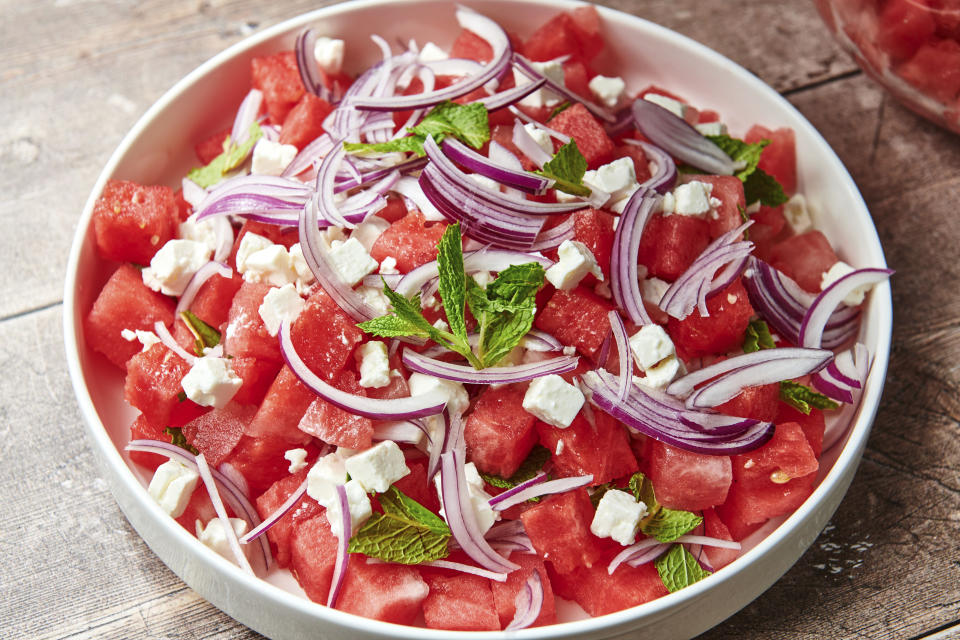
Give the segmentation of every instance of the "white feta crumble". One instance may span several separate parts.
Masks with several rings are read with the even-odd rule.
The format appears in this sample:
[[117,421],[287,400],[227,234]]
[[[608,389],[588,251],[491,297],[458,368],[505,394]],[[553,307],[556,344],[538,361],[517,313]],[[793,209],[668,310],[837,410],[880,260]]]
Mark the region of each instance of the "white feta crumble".
[[633,377],[636,382],[652,389],[662,390],[679,375],[682,375],[683,369],[683,364],[674,354],[662,360],[659,364],[650,368],[645,371],[645,377]]
[[[351,479],[343,485],[347,496],[347,503],[351,524],[351,531],[355,531],[367,521],[372,514],[372,505],[363,486],[356,480]],[[317,501],[326,508],[326,515],[332,532],[338,536],[343,532],[340,503],[335,490],[333,496],[328,502]]]
[[181,382],[182,387],[188,398],[199,405],[217,408],[223,408],[239,390],[243,383],[243,379],[234,372],[227,358],[206,356],[201,358],[197,358],[190,370],[183,378]]
[[475,173],[467,174],[467,177],[476,184],[496,192],[500,192],[500,183],[486,176]]
[[522,403],[522,408],[542,421],[561,428],[569,427],[581,409],[585,401],[585,397],[578,387],[568,383],[560,376],[555,374],[536,378],[531,382],[524,396]]
[[288,144],[282,144],[262,137],[253,148],[252,158],[251,173],[257,175],[280,176],[297,155],[298,151],[296,146]]
[[523,124],[523,128],[543,151],[550,156],[553,156],[554,152],[553,142],[549,133],[541,127],[538,126],[532,123]]
[[329,502],[336,496],[335,486],[346,484],[347,474],[345,466],[345,460],[348,456],[339,450],[318,458],[307,474],[307,494],[322,504]]
[[265,296],[262,303],[258,308],[258,312],[270,336],[276,336],[283,321],[288,320],[291,324],[295,321],[305,306],[305,302],[300,296],[294,284],[288,283],[278,288],[271,288]]
[[246,257],[242,269],[238,264],[238,271],[242,274],[245,281],[257,283],[262,282],[277,287],[297,282],[297,274],[294,269],[290,255],[286,248],[282,245],[272,243],[269,247],[253,252]]
[[351,237],[344,242],[334,241],[331,246],[329,257],[333,267],[344,282],[349,286],[354,286],[367,275],[371,274],[379,268],[379,264],[372,258],[362,244],[355,238]]
[[344,40],[340,39],[325,37],[318,37],[315,43],[313,52],[314,58],[320,68],[326,73],[331,74],[335,74],[340,72],[342,68],[344,58],[345,44]]
[[387,256],[381,261],[378,273],[385,275],[395,275],[400,273],[396,266],[397,264],[396,259],[392,256]]
[[[474,463],[470,462],[464,465],[464,473],[472,508],[480,531],[484,534],[500,517],[499,512],[493,510],[489,504],[489,500],[493,497],[485,492],[483,481]],[[434,479],[437,492],[441,506],[440,515],[445,518],[445,512],[443,508],[443,499],[441,487],[441,477],[438,473]]]
[[[520,101],[520,105],[536,108],[554,106],[560,102],[561,96],[548,89],[541,87]],[[530,62],[531,66],[538,72],[557,84],[565,86],[562,62],[557,59],[543,62]],[[517,87],[532,82],[528,76],[518,69],[514,69],[514,76]]]
[[288,471],[292,474],[299,472],[307,466],[306,459],[307,455],[307,451],[302,448],[289,449],[284,453],[284,457],[289,463]]
[[619,77],[609,77],[598,75],[590,80],[588,87],[595,97],[605,106],[609,108],[614,108],[620,101],[623,97],[625,91],[626,85],[623,79]]
[[[839,279],[855,271],[854,267],[842,261],[837,261],[830,269],[823,273],[821,283],[821,291],[824,290]],[[842,301],[849,306],[857,306],[863,303],[866,293],[872,288],[873,284],[869,284],[858,287],[849,293]]]
[[[199,520],[195,523],[196,538],[203,544],[231,562],[235,562],[235,557],[231,548],[222,520],[218,517],[213,517],[204,528]],[[238,539],[246,534],[248,529],[248,524],[245,520],[238,518],[229,518],[229,523]],[[239,545],[246,555],[252,547],[248,545]]]
[[418,56],[418,61],[422,63],[435,62],[445,60],[449,57],[447,52],[432,42],[427,42],[420,50]]
[[666,192],[660,200],[660,210],[665,216],[675,212],[676,206],[676,200],[672,192]]
[[388,351],[385,343],[378,340],[372,340],[361,345],[357,352],[360,362],[359,366],[360,378],[359,383],[362,388],[382,388],[390,384],[390,369]]
[[644,325],[636,334],[629,338],[629,345],[635,362],[641,370],[646,371],[652,368],[663,360],[675,354],[675,350],[673,342],[662,326],[656,324]]
[[672,192],[675,200],[673,212],[680,215],[698,216],[708,213],[712,207],[711,196],[713,185],[699,181],[693,181],[680,185]]
[[472,274],[475,282],[480,286],[485,288],[488,285],[495,279],[492,273],[488,271],[477,271]]
[[795,234],[801,234],[811,230],[813,226],[812,220],[805,197],[801,194],[794,194],[783,207],[783,213],[788,223]]
[[121,336],[126,340],[131,342],[137,339],[142,345],[141,352],[147,351],[152,345],[162,342],[154,332],[150,331],[123,329],[121,332]]
[[587,246],[580,242],[571,240],[565,240],[558,249],[558,261],[546,270],[545,277],[556,288],[562,290],[569,290],[577,286],[586,275],[592,274],[599,280],[603,281],[603,274],[597,262],[595,257]]
[[685,119],[688,109],[687,105],[681,102],[663,95],[655,93],[649,93],[642,97],[647,101],[653,103],[666,109],[682,119]]
[[695,125],[695,127],[700,134],[706,136],[718,136],[727,134],[727,129],[726,125],[718,121],[713,122],[701,123]]
[[182,295],[194,274],[209,261],[213,251],[204,243],[182,239],[175,239],[167,242],[151,259],[149,267],[144,268],[142,272],[142,280],[146,286],[165,295],[178,296]]
[[641,520],[646,514],[646,505],[636,500],[627,492],[614,489],[604,493],[598,504],[596,512],[590,526],[591,533],[599,537],[611,538],[625,547],[633,543]]
[[576,353],[576,348],[571,346],[564,346],[562,350],[563,355],[568,356],[575,355]]
[[610,201],[615,202],[627,198],[638,188],[634,163],[631,157],[623,157],[601,166],[597,170],[584,172],[583,182],[591,187],[599,189],[610,194]]
[[447,397],[447,407],[451,412],[456,413],[464,411],[469,406],[469,396],[461,383],[416,372],[411,374],[407,381],[409,386],[411,396],[425,395],[434,391],[440,391]]
[[361,286],[356,289],[356,292],[366,304],[370,305],[377,313],[377,315],[384,315],[388,313],[390,304],[389,300],[383,293],[381,289],[365,286]]
[[670,284],[658,278],[654,277],[652,278],[641,280],[641,296],[643,300],[655,306],[661,301]]
[[236,251],[235,261],[238,271],[242,274],[246,266],[246,261],[249,256],[257,252],[271,247],[274,243],[267,238],[255,233],[247,232],[242,237]]
[[397,444],[390,440],[385,440],[373,446],[346,459],[345,464],[346,470],[352,479],[360,483],[367,492],[383,493],[395,482],[408,475],[410,471],[405,462],[404,454]]
[[192,217],[179,224],[178,231],[178,235],[180,239],[190,240],[201,243],[207,246],[212,252],[216,250],[218,243],[217,239],[216,226],[214,220],[208,219],[197,222]]
[[367,252],[371,251],[373,246],[376,241],[390,225],[390,223],[376,215],[368,215],[364,220],[351,231],[350,238],[356,238]]
[[199,473],[174,460],[168,460],[157,468],[148,487],[148,493],[159,505],[162,509],[172,517],[177,518],[183,514],[200,477]]

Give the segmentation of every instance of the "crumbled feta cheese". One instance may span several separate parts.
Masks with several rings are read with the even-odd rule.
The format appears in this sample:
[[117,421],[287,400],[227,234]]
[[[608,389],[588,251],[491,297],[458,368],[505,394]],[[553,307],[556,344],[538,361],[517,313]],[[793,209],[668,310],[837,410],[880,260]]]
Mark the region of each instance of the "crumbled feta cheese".
[[655,366],[650,368],[645,371],[645,377],[634,377],[635,382],[654,389],[662,390],[679,375],[682,375],[683,367],[682,363],[675,355],[671,355],[663,360]]
[[581,201],[581,197],[561,191],[555,191],[555,195],[557,202],[562,203],[569,203]]
[[676,200],[672,192],[666,192],[660,200],[660,210],[665,216],[675,212],[676,206]]
[[234,372],[228,359],[209,356],[195,359],[189,372],[182,378],[181,385],[188,398],[200,405],[221,408],[225,406],[239,390],[243,383],[243,379]]
[[362,298],[364,302],[372,307],[377,313],[377,315],[384,315],[388,313],[390,304],[389,299],[383,294],[382,290],[373,287],[361,286],[356,289],[356,293]]
[[379,268],[379,264],[372,258],[360,242],[355,238],[351,237],[344,242],[333,241],[329,256],[332,265],[343,281],[349,286],[354,286],[367,275],[371,274]]
[[252,155],[251,174],[279,176],[293,160],[298,152],[297,146],[272,141],[266,138],[261,138],[254,147]]
[[408,382],[411,396],[425,395],[434,391],[441,391],[447,397],[447,408],[453,413],[463,412],[469,406],[469,396],[461,383],[455,381],[437,378],[433,376],[415,372],[410,375]]
[[390,223],[376,215],[368,215],[364,220],[351,231],[350,237],[358,240],[365,250],[369,252],[376,241],[390,225]]
[[320,68],[327,74],[338,74],[342,69],[345,47],[345,40],[326,37],[318,37],[315,43],[313,52],[314,58]]
[[125,340],[130,341],[138,340],[142,345],[141,352],[147,351],[153,345],[162,342],[154,332],[150,331],[123,329],[120,334]]
[[591,187],[599,189],[610,194],[611,201],[617,201],[629,197],[638,186],[635,169],[632,158],[628,157],[623,157],[601,166],[594,171],[586,171],[582,180]]
[[215,221],[211,219],[208,219],[197,222],[192,217],[179,224],[178,233],[180,239],[190,240],[204,244],[213,252],[217,249],[218,244]]
[[200,477],[199,473],[174,460],[168,460],[157,468],[148,487],[148,493],[166,513],[176,518],[183,514]]
[[283,245],[271,244],[270,246],[250,254],[246,257],[243,267],[238,266],[238,271],[242,274],[245,281],[257,283],[262,282],[275,287],[281,287],[286,284],[297,282],[297,274],[295,270],[289,253]]
[[643,300],[655,306],[661,301],[670,284],[658,278],[652,278],[641,280],[641,295]]
[[636,500],[627,492],[614,489],[604,493],[598,504],[596,512],[590,526],[591,533],[602,538],[610,538],[625,546],[633,544],[640,521],[646,514],[646,505]]
[[598,75],[590,80],[588,87],[595,97],[605,106],[609,108],[614,108],[620,101],[624,94],[626,86],[624,80],[619,77],[609,77]]
[[681,102],[663,95],[655,93],[648,93],[643,98],[647,101],[655,104],[664,108],[683,119],[686,117],[687,109],[687,105]]
[[450,328],[447,322],[441,318],[439,318],[432,323],[433,327],[441,331],[449,331]]
[[[222,520],[218,517],[213,517],[204,528],[199,520],[195,524],[196,537],[200,542],[231,562],[235,561],[235,557],[231,548]],[[238,539],[247,533],[248,525],[245,520],[238,518],[229,518],[229,523]],[[250,545],[239,545],[246,555],[251,547]]]
[[695,125],[695,127],[700,134],[706,136],[718,136],[727,134],[727,129],[726,125],[716,120],[715,122],[701,123]]
[[235,261],[238,271],[242,274],[245,269],[247,258],[257,252],[271,247],[274,243],[267,238],[254,233],[248,232],[243,234],[236,252]]
[[165,295],[178,296],[182,295],[194,274],[210,260],[212,251],[206,244],[190,240],[175,239],[167,242],[151,259],[149,267],[144,268],[142,272],[142,280],[146,286]]
[[330,501],[336,496],[335,487],[347,483],[347,474],[345,463],[346,455],[339,450],[318,458],[307,474],[307,494],[322,504]]
[[262,303],[258,308],[258,312],[270,336],[276,336],[283,321],[288,320],[291,324],[296,320],[305,305],[305,301],[301,298],[295,286],[290,282],[278,288],[271,288],[265,296]]
[[[520,101],[520,105],[536,108],[554,106],[560,102],[561,96],[548,89],[540,88]],[[558,59],[542,62],[531,62],[531,66],[537,71],[555,83],[565,87],[563,65]],[[517,87],[531,82],[528,76],[518,69],[514,69],[514,76]]]
[[467,174],[467,177],[476,184],[482,187],[498,192],[500,192],[500,183],[486,176],[479,174],[473,173],[471,174]]
[[543,151],[550,156],[553,156],[554,152],[553,142],[551,136],[547,131],[533,123],[528,123],[523,125],[523,128]]
[[408,475],[410,471],[405,462],[404,454],[395,442],[386,440],[348,458],[345,462],[346,471],[352,479],[360,483],[367,492],[383,493],[395,482]]
[[558,249],[558,261],[546,270],[545,276],[548,281],[558,289],[563,290],[569,290],[577,286],[586,275],[591,273],[599,280],[603,281],[603,274],[593,254],[587,246],[577,241],[565,240]]
[[378,272],[383,275],[392,275],[399,274],[399,271],[396,267],[397,263],[395,258],[391,256],[386,256],[381,262]]
[[448,59],[448,53],[432,42],[427,42],[420,50],[418,57],[418,61],[422,63],[434,62]]
[[[853,267],[842,261],[837,261],[830,269],[823,273],[821,284],[821,290],[824,290],[839,279],[856,270]],[[850,292],[842,301],[849,306],[857,306],[863,303],[866,293],[872,288],[873,284],[867,284],[859,287]]]
[[343,242],[347,240],[347,236],[344,228],[336,226],[331,226],[322,232],[322,236],[325,240],[328,246],[332,245],[335,242]]
[[675,202],[673,210],[675,214],[697,216],[709,212],[712,206],[711,199],[713,184],[696,181],[693,181],[680,185],[673,191]]
[[480,286],[485,288],[488,285],[494,280],[492,273],[488,271],[479,271],[472,274],[474,281]]
[[365,388],[382,388],[390,384],[390,367],[387,346],[383,341],[372,340],[361,345],[357,352],[360,362],[359,366],[360,376],[359,385]]
[[564,346],[562,350],[563,355],[568,356],[575,355],[576,353],[576,348],[571,346]]
[[[471,505],[479,528],[483,534],[500,518],[500,514],[490,507],[489,500],[493,497],[485,492],[483,481],[474,463],[470,462],[464,465],[464,473]],[[440,515],[445,518],[445,513],[443,509],[443,500],[441,486],[441,478],[438,473],[435,477],[435,484],[441,506]]]
[[808,209],[805,197],[801,194],[794,194],[783,207],[784,216],[795,234],[801,234],[813,229],[812,219]]
[[[351,479],[343,485],[346,492],[349,514],[351,522],[351,531],[355,531],[367,521],[372,514],[372,505],[363,486],[356,480]],[[326,514],[331,530],[335,535],[340,536],[343,530],[340,503],[335,490],[331,499],[325,502],[317,501],[326,508]]]
[[573,385],[568,383],[559,375],[549,375],[534,379],[530,384],[524,396],[522,408],[544,422],[562,428],[569,427],[583,406],[585,399],[580,389]]
[[299,472],[307,466],[306,459],[307,455],[307,451],[302,448],[289,449],[284,453],[284,457],[289,463],[288,471],[292,474]]
[[629,344],[634,360],[639,368],[644,371],[649,370],[663,360],[675,354],[674,344],[664,328],[657,324],[644,325],[636,334],[629,338]]
[[290,262],[292,267],[297,277],[297,290],[303,292],[308,284],[314,280],[313,274],[306,262],[300,242],[296,243],[289,248]]

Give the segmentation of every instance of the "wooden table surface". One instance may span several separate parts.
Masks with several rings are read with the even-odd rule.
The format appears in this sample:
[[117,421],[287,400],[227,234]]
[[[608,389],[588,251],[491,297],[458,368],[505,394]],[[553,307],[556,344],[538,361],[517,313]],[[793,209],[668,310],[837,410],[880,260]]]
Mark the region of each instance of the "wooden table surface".
[[[62,342],[62,282],[68,251],[84,201],[106,159],[135,120],[176,80],[218,51],[258,29],[326,3],[309,0],[36,0],[0,0],[0,110],[7,122],[0,128],[0,261],[0,635],[6,638],[260,638],[201,599],[158,561],[121,514],[94,462],[67,377]],[[899,271],[893,281],[895,316],[893,353],[885,394],[861,468],[835,517],[798,563],[763,596],[702,638],[937,638],[960,634],[960,357],[960,139],[918,118],[888,98],[831,41],[808,0],[619,0],[603,3],[665,24],[729,56],[784,94],[824,135],[852,173],[873,213],[890,265]]]

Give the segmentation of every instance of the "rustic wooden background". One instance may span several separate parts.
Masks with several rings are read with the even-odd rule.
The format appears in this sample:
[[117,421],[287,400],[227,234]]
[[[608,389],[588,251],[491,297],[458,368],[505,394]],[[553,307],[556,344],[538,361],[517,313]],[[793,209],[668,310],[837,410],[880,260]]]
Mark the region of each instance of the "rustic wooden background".
[[[68,250],[83,203],[104,162],[130,126],[176,80],[218,51],[258,29],[326,3],[313,0],[36,0],[0,0],[0,194],[0,496],[0,636],[7,638],[259,638],[201,599],[158,561],[124,519],[93,462],[67,376],[61,336],[62,282]],[[765,595],[702,638],[780,639],[845,638],[939,638],[960,634],[960,614],[960,294],[960,139],[926,123],[890,100],[831,41],[808,0],[617,0],[603,3],[659,22],[699,40],[750,69],[792,101],[831,142],[857,181],[872,211],[891,266],[898,270],[893,285],[896,312],[893,357],[883,403],[861,468],[838,513],[797,565]]]

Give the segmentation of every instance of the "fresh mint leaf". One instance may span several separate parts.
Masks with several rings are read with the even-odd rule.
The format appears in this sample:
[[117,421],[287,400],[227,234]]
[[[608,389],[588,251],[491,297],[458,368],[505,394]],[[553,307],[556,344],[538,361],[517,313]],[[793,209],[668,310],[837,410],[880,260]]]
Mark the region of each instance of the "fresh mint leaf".
[[633,493],[635,499],[644,503],[647,508],[647,515],[641,520],[640,527],[641,532],[656,539],[661,542],[671,542],[699,526],[703,521],[702,517],[690,512],[666,508],[659,504],[656,498],[652,482],[643,474],[639,472],[631,476],[628,486],[629,491]]
[[427,333],[416,326],[397,316],[393,315],[388,315],[371,319],[357,325],[362,330],[375,336],[387,338],[411,336],[424,338],[429,337]]
[[409,136],[382,143],[344,143],[344,150],[349,153],[359,154],[360,155],[369,153],[374,154],[380,154],[401,152],[402,153],[410,152],[422,157],[425,153],[423,146],[424,137],[420,136]]
[[787,202],[788,198],[784,192],[782,187],[776,179],[762,170],[757,168],[747,179],[744,183],[744,188],[746,200],[748,204],[759,201],[763,205],[771,207],[779,206]]
[[660,577],[668,591],[672,593],[701,580],[712,574],[702,568],[694,556],[681,545],[673,545],[670,550],[655,561],[655,565]]
[[583,177],[587,169],[587,162],[579,150],[574,139],[560,148],[549,162],[544,164],[541,170],[534,172],[542,176],[556,181],[553,188],[574,195],[585,197],[590,195],[590,189],[583,185]]
[[164,429],[164,433],[170,436],[171,444],[179,447],[195,455],[199,455],[199,450],[188,442],[182,431],[182,428],[168,426]]
[[386,492],[379,495],[378,499],[384,514],[375,514],[350,538],[348,550],[352,553],[360,553],[386,561],[404,564],[420,564],[449,556],[448,543],[452,532],[443,520],[392,486]]
[[745,333],[745,338],[742,348],[745,353],[750,353],[765,349],[775,348],[776,345],[766,322],[758,318],[754,318],[749,323]]
[[565,101],[553,109],[548,119],[549,120],[553,118],[574,104],[568,101]]
[[177,395],[178,401],[181,402],[185,402],[188,398],[186,392],[181,390]]
[[437,266],[439,274],[438,289],[452,333],[464,341],[468,340],[465,318],[466,290],[467,286],[462,249],[462,242],[459,222],[447,227],[438,244]]
[[192,312],[188,310],[184,310],[179,315],[195,339],[194,350],[197,356],[204,356],[204,348],[212,348],[218,345],[221,340],[221,335],[219,331],[206,323]]
[[780,399],[805,414],[809,415],[812,408],[821,409],[838,409],[840,405],[836,402],[828,397],[811,389],[804,385],[790,381],[782,381],[780,384]]
[[244,162],[257,142],[263,134],[258,122],[253,122],[250,127],[248,138],[242,144],[236,145],[229,136],[224,140],[222,153],[205,166],[192,169],[186,177],[203,188],[207,188],[216,184],[230,171],[234,169]]
[[742,140],[725,135],[705,136],[720,148],[733,160],[742,167],[735,174],[744,184],[744,188],[747,206],[757,201],[766,206],[775,207],[786,202],[787,198],[783,191],[782,187],[776,179],[763,171],[757,166],[764,148],[770,144],[770,140],[763,139],[756,143],[747,143]]
[[480,342],[478,348],[478,355],[484,367],[494,365],[514,349],[520,341],[531,330],[536,310],[536,294],[543,285],[545,278],[545,271],[539,263],[533,262],[520,265],[512,265],[500,273],[498,277],[486,287],[485,293],[489,308],[478,318],[480,325]]
[[463,105],[448,101],[434,107],[417,125],[408,130],[413,134],[425,137],[431,134],[438,145],[448,135],[453,136],[475,149],[479,149],[490,140],[489,116],[485,106],[479,103],[471,103]]
[[495,475],[482,472],[480,474],[484,481],[492,486],[500,488],[507,489],[514,487],[521,483],[531,479],[539,473],[551,457],[551,453],[549,449],[540,445],[535,445],[526,458],[517,469],[515,473],[508,478],[504,478]]
[[609,491],[620,489],[614,485],[613,481],[593,487],[590,494],[590,500],[594,508],[598,508],[599,503],[604,495]]

